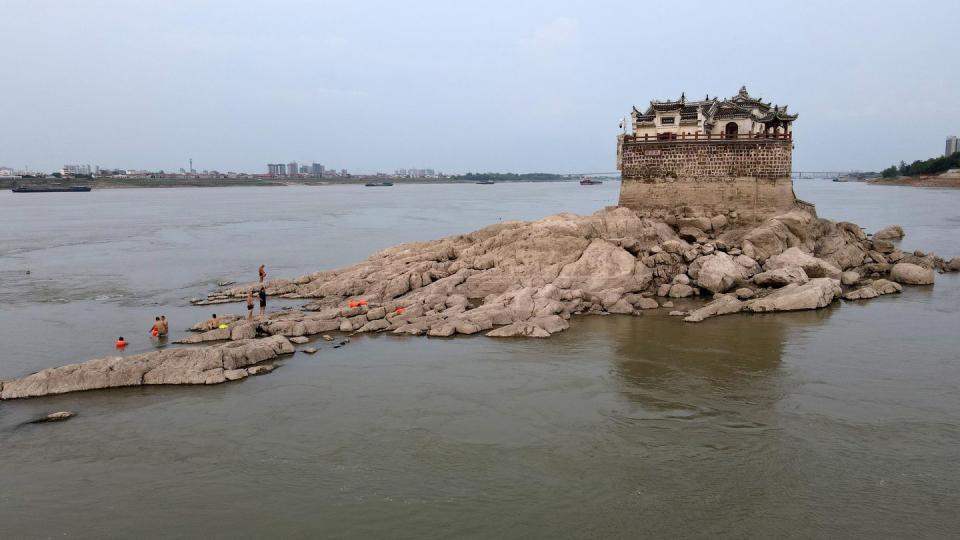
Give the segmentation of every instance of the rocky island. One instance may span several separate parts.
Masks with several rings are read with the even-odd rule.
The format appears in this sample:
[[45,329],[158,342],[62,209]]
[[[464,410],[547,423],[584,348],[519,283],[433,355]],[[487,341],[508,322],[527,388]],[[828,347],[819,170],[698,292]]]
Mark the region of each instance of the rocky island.
[[[897,224],[869,235],[855,224],[818,218],[814,206],[794,197],[790,176],[793,141],[790,126],[797,116],[749,95],[744,87],[731,99],[655,101],[644,111],[633,109],[634,132],[618,137],[618,164],[623,175],[619,205],[585,216],[561,214],[530,222],[502,222],[468,234],[390,247],[350,267],[266,282],[267,295],[303,300],[302,307],[251,320],[231,316],[224,329],[199,323],[181,344],[193,346],[122,358],[100,359],[42,371],[20,379],[0,382],[0,398],[7,399],[109,387],[156,384],[211,384],[238,379],[269,368],[258,364],[294,351],[291,341],[303,343],[306,337],[330,332],[355,333],[380,332],[441,337],[482,333],[493,338],[522,337],[544,338],[567,329],[573,316],[595,314],[640,315],[644,310],[673,308],[672,299],[698,297],[708,300],[692,311],[671,311],[690,324],[723,315],[819,309],[842,299],[859,301],[902,291],[902,285],[933,285],[936,271],[960,271],[960,258],[945,260],[933,254],[902,250],[896,243],[905,233]],[[241,302],[259,283],[222,288],[192,303],[202,305]]]

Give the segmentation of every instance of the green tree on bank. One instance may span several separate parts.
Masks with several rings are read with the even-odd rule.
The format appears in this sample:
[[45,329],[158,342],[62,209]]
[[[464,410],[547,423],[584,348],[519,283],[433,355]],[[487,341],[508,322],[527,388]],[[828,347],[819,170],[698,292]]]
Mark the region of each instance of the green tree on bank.
[[908,165],[902,160],[899,166],[893,165],[882,171],[880,175],[884,178],[891,178],[899,176],[930,176],[939,174],[954,168],[960,168],[960,151],[947,156],[943,156],[926,160],[918,160]]

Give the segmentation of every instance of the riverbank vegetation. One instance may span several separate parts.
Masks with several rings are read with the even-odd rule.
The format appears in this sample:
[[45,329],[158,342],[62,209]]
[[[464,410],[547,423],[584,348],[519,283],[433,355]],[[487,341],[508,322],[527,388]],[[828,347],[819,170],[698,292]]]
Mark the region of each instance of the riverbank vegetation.
[[943,156],[924,160],[917,160],[910,164],[901,161],[899,166],[893,165],[885,169],[881,173],[881,177],[886,178],[894,178],[900,176],[930,176],[940,174],[954,168],[960,168],[960,151],[947,156]]

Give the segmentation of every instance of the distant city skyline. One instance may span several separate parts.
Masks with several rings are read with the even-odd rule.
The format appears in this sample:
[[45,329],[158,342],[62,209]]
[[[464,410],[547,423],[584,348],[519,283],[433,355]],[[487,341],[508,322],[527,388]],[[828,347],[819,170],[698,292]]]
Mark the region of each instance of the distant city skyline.
[[942,52],[955,49],[955,21],[960,19],[960,3],[945,0],[872,4],[813,1],[797,4],[746,3],[734,10],[695,0],[679,4],[486,1],[472,4],[441,2],[305,2],[282,0],[266,3],[172,0],[156,3],[105,0],[95,3],[50,0],[42,2],[4,2],[0,61],[9,82],[0,93],[4,116],[0,139],[0,165],[54,171],[69,163],[114,164],[151,170],[187,168],[191,156],[197,170],[257,171],[280,156],[316,156],[347,169],[370,174],[421,162],[442,171],[601,172],[615,169],[615,139],[620,119],[654,99],[674,99],[683,92],[730,96],[744,83],[755,96],[775,98],[796,113],[794,167],[799,170],[879,170],[896,162],[930,158],[943,152],[944,136],[960,131],[960,71]]

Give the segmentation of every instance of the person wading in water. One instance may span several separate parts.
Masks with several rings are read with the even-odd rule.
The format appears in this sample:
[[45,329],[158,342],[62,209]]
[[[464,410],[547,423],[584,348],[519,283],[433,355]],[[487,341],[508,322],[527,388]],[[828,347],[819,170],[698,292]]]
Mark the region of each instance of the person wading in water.
[[253,312],[254,308],[253,299],[253,294],[252,290],[248,292],[246,300],[248,315],[247,319],[252,321],[253,317]]

